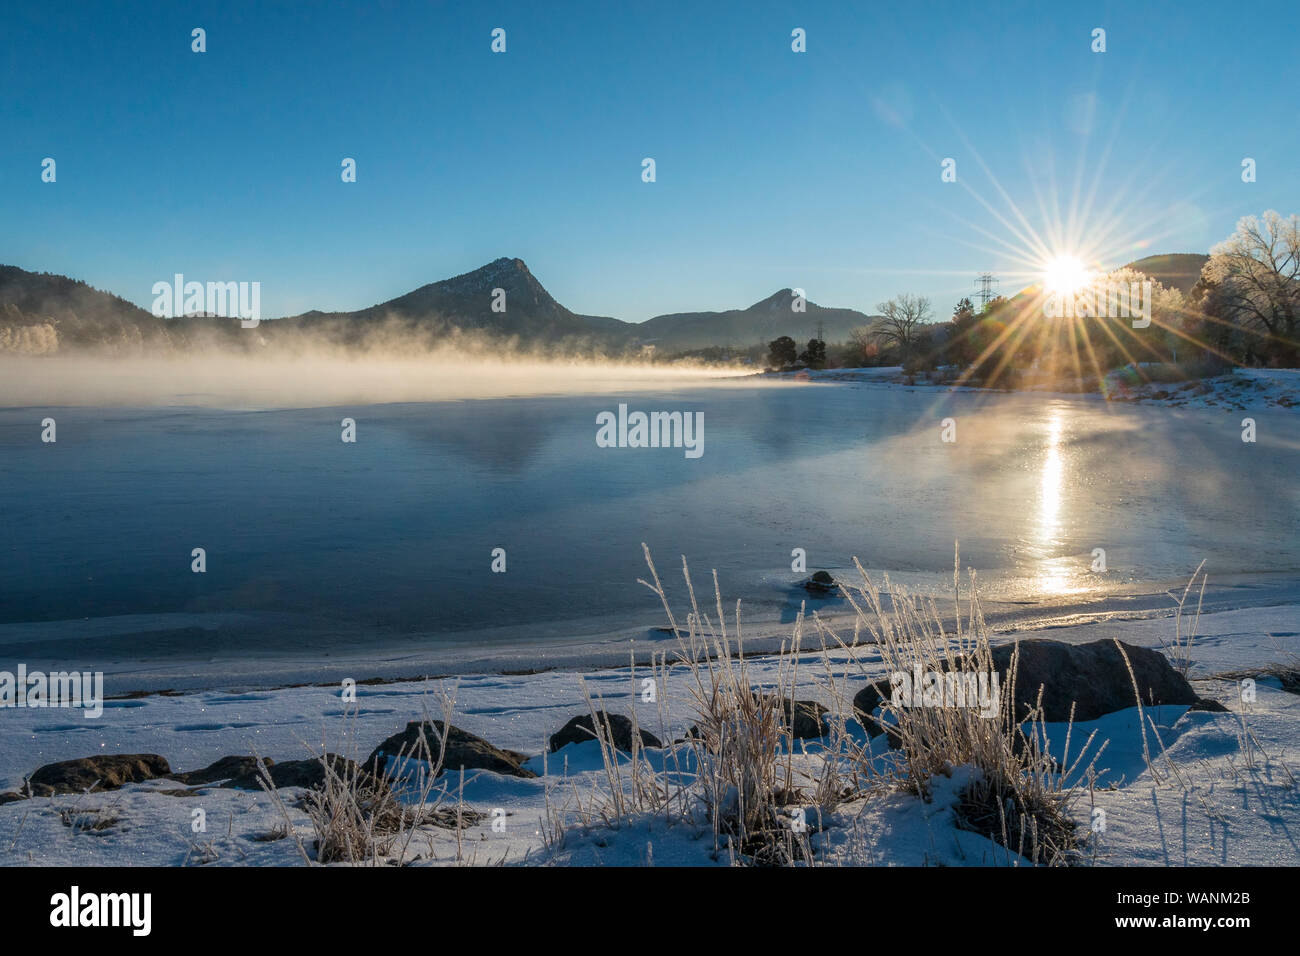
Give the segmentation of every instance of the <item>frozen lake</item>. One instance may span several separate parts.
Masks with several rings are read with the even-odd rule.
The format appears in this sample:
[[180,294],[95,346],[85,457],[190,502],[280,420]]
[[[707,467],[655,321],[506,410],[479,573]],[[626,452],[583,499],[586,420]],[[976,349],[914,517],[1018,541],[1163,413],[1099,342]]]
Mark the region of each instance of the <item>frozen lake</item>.
[[[864,566],[940,596],[950,593],[954,540],[997,607],[1043,609],[1158,593],[1133,607],[1168,608],[1164,587],[1184,583],[1203,558],[1213,584],[1231,584],[1229,604],[1266,603],[1300,577],[1300,433],[1294,413],[1123,406],[1026,394],[947,393],[867,385],[731,384],[609,394],[247,411],[200,408],[13,408],[0,410],[0,652],[4,660],[176,661],[174,673],[201,683],[201,661],[382,656],[414,659],[445,648],[478,650],[641,634],[663,620],[655,597],[635,582],[645,574],[640,542],[649,543],[666,583],[676,585],[685,553],[703,590],[714,567],[729,601],[740,598],[755,625],[792,620],[802,597],[790,552],[806,548],[808,571]],[[679,448],[603,448],[596,445],[597,415],[623,402],[633,410],[703,412],[703,455],[692,460]],[[1257,421],[1258,442],[1242,443],[1240,419],[1250,413]],[[58,442],[40,442],[40,421],[56,417]],[[355,444],[339,440],[344,416],[358,423]],[[206,549],[206,573],[191,573],[193,548]],[[506,551],[506,573],[491,572],[493,548]],[[956,442],[940,440],[945,417],[956,423]],[[1091,571],[1096,548],[1105,549],[1106,574]]]

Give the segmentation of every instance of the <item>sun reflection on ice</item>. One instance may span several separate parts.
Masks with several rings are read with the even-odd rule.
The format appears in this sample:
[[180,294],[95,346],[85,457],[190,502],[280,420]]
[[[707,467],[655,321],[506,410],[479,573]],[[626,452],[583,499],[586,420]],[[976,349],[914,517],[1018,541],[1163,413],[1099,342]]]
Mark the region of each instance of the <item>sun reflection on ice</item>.
[[1053,408],[1047,423],[1046,439],[1047,443],[1040,476],[1038,518],[1034,538],[1034,549],[1040,559],[1034,571],[1035,584],[1042,592],[1055,595],[1079,593],[1090,589],[1081,582],[1082,567],[1076,559],[1068,557],[1051,557],[1062,543],[1059,536],[1062,522],[1063,487],[1066,476],[1066,465],[1063,447],[1064,415],[1062,408]]

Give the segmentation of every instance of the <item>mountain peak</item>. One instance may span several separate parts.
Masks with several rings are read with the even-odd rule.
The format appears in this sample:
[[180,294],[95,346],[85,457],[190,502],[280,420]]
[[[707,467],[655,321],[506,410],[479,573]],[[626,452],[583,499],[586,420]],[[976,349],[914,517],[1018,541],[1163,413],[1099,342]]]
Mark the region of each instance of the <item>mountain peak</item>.
[[529,275],[529,269],[522,259],[515,257],[500,257],[485,265],[475,272],[489,269],[496,270],[515,270]]
[[527,289],[530,295],[546,294],[521,258],[500,257],[474,270],[422,287],[426,289],[436,288],[458,294],[471,294],[489,291],[495,287],[501,287],[511,292]]
[[792,288],[787,287],[780,290],[750,306],[746,311],[765,310],[770,311],[780,309],[790,310],[795,293]]
[[529,338],[589,334],[593,328],[585,318],[574,314],[554,300],[519,257],[499,257],[474,270],[423,286],[409,293],[365,310],[359,314],[369,317],[395,316],[419,321],[428,320],[465,328],[488,329],[498,333]]

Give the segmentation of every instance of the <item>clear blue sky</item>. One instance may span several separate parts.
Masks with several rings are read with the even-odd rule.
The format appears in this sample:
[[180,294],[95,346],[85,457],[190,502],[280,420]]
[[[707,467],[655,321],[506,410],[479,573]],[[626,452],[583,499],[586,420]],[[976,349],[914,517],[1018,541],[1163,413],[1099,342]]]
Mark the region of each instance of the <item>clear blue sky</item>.
[[[1054,246],[1073,246],[1066,233],[1096,238],[1104,221],[1119,227],[1102,247],[1108,266],[1152,252],[1205,251],[1248,212],[1300,212],[1300,16],[1294,3],[999,3],[981,11],[965,3],[387,3],[162,2],[6,4],[0,56],[0,262],[75,276],[149,307],[152,284],[179,271],[194,279],[261,281],[264,315],[364,307],[505,255],[523,258],[556,299],[575,310],[638,321],[662,312],[743,307],[784,286],[802,286],[817,303],[865,309],[902,290],[930,295],[944,317],[980,270],[1024,273],[1029,229]],[[358,183],[340,182],[342,157],[358,160]],[[490,53],[491,28],[507,29],[507,53]],[[958,183],[941,183],[939,161],[956,158]],[[57,159],[57,184],[39,181],[43,157]],[[191,53],[190,30],[206,28],[208,52]],[[1092,28],[1107,29],[1107,53],[1090,51]],[[658,182],[641,182],[641,159],[656,158]],[[790,51],[792,28],[806,29],[808,53]],[[1241,159],[1257,160],[1258,182],[1241,182]]]

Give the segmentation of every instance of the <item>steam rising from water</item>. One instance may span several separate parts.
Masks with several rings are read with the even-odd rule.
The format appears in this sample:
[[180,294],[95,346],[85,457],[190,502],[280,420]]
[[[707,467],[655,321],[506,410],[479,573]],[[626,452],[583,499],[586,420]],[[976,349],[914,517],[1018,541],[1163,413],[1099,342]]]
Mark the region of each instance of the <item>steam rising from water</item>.
[[634,390],[696,387],[708,383],[756,383],[747,372],[731,368],[623,364],[599,360],[551,360],[535,357],[504,358],[461,353],[448,349],[411,356],[368,354],[362,356],[322,353],[251,355],[206,352],[152,357],[126,357],[83,354],[52,357],[0,356],[0,406],[152,406],[195,405],[228,408],[322,407],[349,404],[372,404],[560,394],[606,394]]

